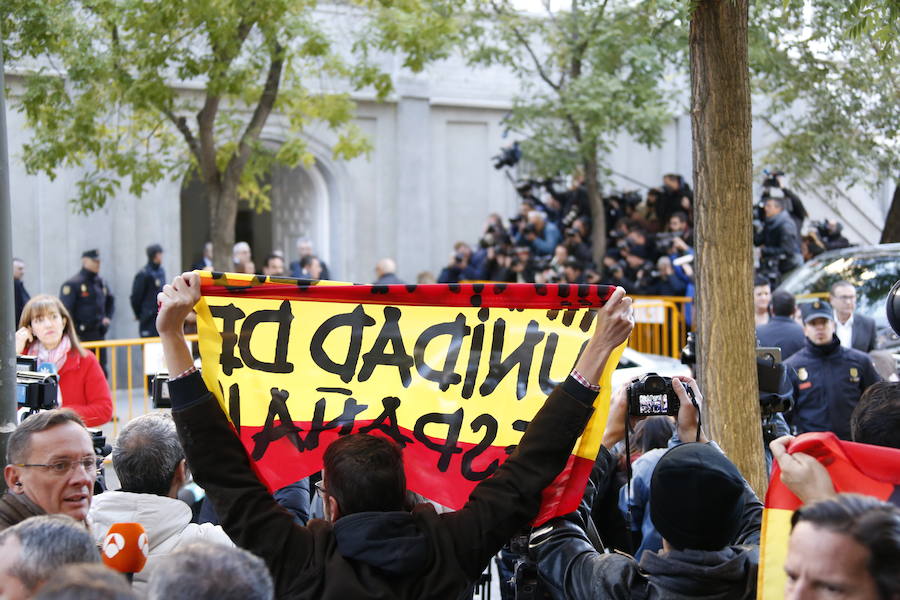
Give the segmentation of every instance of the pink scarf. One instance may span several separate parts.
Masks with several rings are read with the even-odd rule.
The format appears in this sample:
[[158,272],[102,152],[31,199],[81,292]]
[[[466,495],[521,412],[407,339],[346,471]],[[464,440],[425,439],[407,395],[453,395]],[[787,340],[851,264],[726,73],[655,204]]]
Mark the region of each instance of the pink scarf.
[[51,363],[55,365],[56,372],[59,373],[66,361],[68,353],[71,347],[71,343],[69,337],[64,334],[61,339],[59,344],[51,350],[46,349],[40,341],[36,340],[28,349],[28,354],[37,356],[38,360],[38,365],[45,363]]

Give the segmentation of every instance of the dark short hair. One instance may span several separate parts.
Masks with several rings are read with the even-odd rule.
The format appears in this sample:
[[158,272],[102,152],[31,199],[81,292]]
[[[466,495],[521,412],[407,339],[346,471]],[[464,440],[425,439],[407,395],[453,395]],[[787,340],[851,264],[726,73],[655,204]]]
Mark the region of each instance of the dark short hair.
[[9,437],[7,449],[7,464],[17,464],[25,461],[30,447],[31,436],[56,426],[71,422],[75,423],[84,428],[84,424],[80,416],[73,410],[69,408],[59,408],[54,410],[43,411],[31,416],[22,422]]
[[66,565],[54,573],[52,578],[40,588],[33,600],[137,600],[137,595],[123,575],[100,563],[76,563]]
[[754,287],[771,286],[770,281],[766,278],[762,276],[757,274],[754,279]]
[[305,268],[311,264],[313,260],[319,260],[317,256],[312,254],[303,256],[300,260],[300,267]]
[[342,437],[331,443],[324,453],[323,462],[326,490],[329,495],[335,498],[343,516],[360,512],[400,510],[403,505],[406,487],[401,448],[392,441],[383,437],[366,434],[357,434]]
[[856,442],[900,449],[900,383],[896,382],[882,381],[869,386],[861,396],[857,405],[854,409],[850,419],[851,439]]
[[875,581],[881,598],[885,600],[895,599],[900,592],[900,572],[896,569],[900,561],[900,508],[872,497],[855,494],[840,494],[836,497],[803,506],[792,515],[792,527],[803,521],[836,533],[849,536],[869,551],[868,570]]
[[178,437],[174,423],[169,415],[164,413],[150,413],[136,418],[129,422],[119,434],[112,455],[113,466],[121,484],[122,491],[167,496],[177,469],[184,457],[184,453]]
[[270,262],[274,259],[278,259],[283,261],[284,263],[284,259],[283,256],[276,254],[271,254],[266,257],[264,264],[266,267],[270,267]]
[[773,292],[771,299],[772,312],[775,316],[790,317],[793,315],[796,309],[796,300],[793,294],[783,290]]
[[687,223],[689,221],[687,213],[683,211],[675,211],[668,217],[670,221],[673,217],[679,219],[683,222]]
[[777,204],[782,210],[786,207],[784,199],[780,197],[768,196],[765,198],[765,202],[773,202]]

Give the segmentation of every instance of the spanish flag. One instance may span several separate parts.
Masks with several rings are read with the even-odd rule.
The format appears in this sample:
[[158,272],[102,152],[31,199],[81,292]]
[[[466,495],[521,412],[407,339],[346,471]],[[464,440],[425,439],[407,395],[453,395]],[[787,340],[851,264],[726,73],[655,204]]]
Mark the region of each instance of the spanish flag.
[[[409,489],[452,509],[461,508],[476,484],[491,475],[511,453],[528,424],[557,383],[566,378],[595,326],[596,308],[601,307],[615,289],[610,286],[509,284],[357,285],[238,274],[200,272],[202,298],[196,307],[204,379],[230,418],[261,479],[273,490],[320,470],[324,450],[336,437],[359,432],[388,436],[403,448]],[[577,508],[599,447],[609,407],[611,377],[624,345],[612,357],[600,381],[601,389],[591,421],[572,451],[565,470],[546,491],[538,523]]]
[[[788,447],[788,453],[803,452],[816,458],[828,471],[837,493],[850,492],[868,495],[900,506],[900,450],[891,448],[842,441],[830,431],[799,435]],[[758,599],[772,600],[784,598],[785,578],[784,568],[791,528],[790,520],[793,512],[803,504],[781,481],[779,467],[775,462],[767,492],[763,518],[758,579]]]

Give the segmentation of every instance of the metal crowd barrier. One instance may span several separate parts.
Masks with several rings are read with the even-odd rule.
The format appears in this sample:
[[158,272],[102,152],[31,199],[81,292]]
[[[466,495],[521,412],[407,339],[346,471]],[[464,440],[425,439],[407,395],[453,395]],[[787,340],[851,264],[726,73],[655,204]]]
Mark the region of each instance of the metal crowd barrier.
[[629,346],[638,351],[678,358],[687,340],[689,317],[693,307],[692,298],[665,296],[656,297],[644,296],[634,296],[636,324],[629,341]]
[[[150,411],[150,394],[148,389],[147,366],[150,361],[162,367],[162,354],[160,337],[138,338],[82,342],[85,349],[92,351],[99,360],[102,351],[106,351],[106,363],[107,377],[113,400],[113,416],[111,421],[113,437],[117,435],[120,421],[123,423],[131,420],[135,416],[135,373],[134,356],[140,353],[140,382],[142,414]],[[119,414],[118,397],[123,391],[127,398],[127,420]],[[125,371],[124,378],[119,376],[120,357],[124,354]],[[185,335],[188,342],[197,342],[197,334]],[[123,378],[125,384],[120,387]]]

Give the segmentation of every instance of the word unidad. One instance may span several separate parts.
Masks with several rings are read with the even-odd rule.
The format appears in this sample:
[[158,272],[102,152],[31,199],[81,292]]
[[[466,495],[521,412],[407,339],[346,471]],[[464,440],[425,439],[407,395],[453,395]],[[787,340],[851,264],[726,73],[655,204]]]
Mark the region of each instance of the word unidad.
[[[559,341],[558,333],[542,331],[536,319],[529,321],[517,346],[504,355],[504,347],[507,342],[507,321],[499,316],[490,325],[490,349],[487,353],[487,369],[479,384],[478,375],[488,329],[489,310],[483,307],[478,313],[478,323],[471,327],[461,311],[453,320],[428,326],[414,339],[404,339],[399,324],[402,317],[401,307],[383,306],[384,321],[376,338],[365,353],[362,348],[363,330],[376,325],[376,321],[360,304],[348,312],[332,316],[321,323],[311,337],[309,353],[314,363],[324,371],[339,376],[344,383],[369,381],[378,366],[395,368],[404,389],[411,385],[413,368],[423,379],[436,383],[441,391],[447,391],[451,386],[462,385],[460,393],[463,398],[470,399],[476,390],[483,397],[490,395],[507,375],[517,368],[516,393],[519,400],[526,396],[533,362],[539,346],[543,343],[538,370],[538,383],[543,394],[549,394],[558,383],[549,377]],[[283,301],[279,308],[254,311],[248,315],[234,304],[210,307],[211,315],[222,320],[222,349],[219,361],[224,375],[231,375],[235,369],[246,368],[272,373],[292,373],[295,368],[288,355],[291,323],[294,318],[289,301]],[[257,326],[264,323],[277,323],[274,358],[271,362],[261,361],[251,352],[250,343]],[[428,364],[425,359],[427,346],[442,335],[451,337],[441,365]],[[330,356],[325,349],[327,339],[343,328],[349,332],[346,356]],[[457,372],[461,349],[468,345],[468,358],[463,374]],[[588,330],[594,313],[587,313],[579,326],[582,332]],[[235,329],[241,320],[240,331]]]

